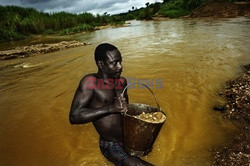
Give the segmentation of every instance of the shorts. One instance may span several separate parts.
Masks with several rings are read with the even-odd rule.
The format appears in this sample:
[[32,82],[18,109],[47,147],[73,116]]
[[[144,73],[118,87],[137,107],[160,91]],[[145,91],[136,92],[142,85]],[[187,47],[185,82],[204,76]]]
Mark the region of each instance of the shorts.
[[114,142],[106,141],[100,138],[100,148],[102,153],[106,158],[117,166],[122,166],[124,161],[129,157],[127,153],[124,151],[123,144],[118,142]]

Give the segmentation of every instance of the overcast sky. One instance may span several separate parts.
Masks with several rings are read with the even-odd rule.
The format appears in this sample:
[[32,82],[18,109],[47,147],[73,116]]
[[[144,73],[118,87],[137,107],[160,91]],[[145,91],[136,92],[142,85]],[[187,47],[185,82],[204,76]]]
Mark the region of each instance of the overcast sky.
[[40,11],[49,12],[58,12],[63,11],[73,13],[92,12],[90,13],[97,14],[104,14],[102,13],[107,12],[110,14],[116,14],[120,13],[125,12],[132,9],[132,6],[139,8],[144,7],[147,2],[152,3],[158,2],[162,2],[164,0],[0,0],[0,5],[4,6],[9,5],[13,5],[25,7],[31,7],[35,8]]

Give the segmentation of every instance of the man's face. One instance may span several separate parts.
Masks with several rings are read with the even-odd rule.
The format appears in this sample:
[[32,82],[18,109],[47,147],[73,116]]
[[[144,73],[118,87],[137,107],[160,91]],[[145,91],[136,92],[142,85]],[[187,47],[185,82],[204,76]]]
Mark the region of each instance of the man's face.
[[106,73],[109,77],[110,78],[120,78],[120,77],[122,70],[122,66],[121,61],[122,63],[122,58],[120,52],[117,50],[112,50],[114,51],[109,51],[106,53],[107,57],[107,58],[104,62],[103,69],[104,73]]

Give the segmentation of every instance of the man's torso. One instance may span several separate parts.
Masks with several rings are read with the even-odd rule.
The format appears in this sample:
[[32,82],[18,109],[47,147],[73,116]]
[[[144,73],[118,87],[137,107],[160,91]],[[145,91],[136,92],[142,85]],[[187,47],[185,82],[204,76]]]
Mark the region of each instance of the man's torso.
[[[94,121],[93,123],[96,129],[100,136],[101,137],[105,140],[115,142],[122,142],[123,134],[123,122],[122,115],[118,113],[114,114],[109,114],[102,117]],[[114,89],[108,89],[98,88],[94,89],[94,94],[91,102],[90,103],[89,108],[97,108],[114,103],[114,99],[119,95],[121,95],[122,91],[124,87],[121,89],[112,88]],[[121,86],[123,86],[122,83]]]

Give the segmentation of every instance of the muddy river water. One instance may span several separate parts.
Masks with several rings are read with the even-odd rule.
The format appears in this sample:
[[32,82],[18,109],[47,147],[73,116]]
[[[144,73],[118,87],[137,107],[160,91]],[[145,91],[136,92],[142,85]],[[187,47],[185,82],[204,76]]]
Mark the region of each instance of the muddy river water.
[[[220,117],[218,112],[213,111],[213,106],[223,101],[217,94],[222,88],[226,81],[236,76],[241,70],[239,66],[250,62],[250,18],[234,18],[232,19],[176,19],[165,21],[131,21],[130,26],[96,31],[76,35],[74,39],[85,42],[91,42],[93,45],[68,49],[63,51],[21,59],[17,59],[6,61],[0,61],[0,165],[33,165],[37,166],[54,165],[70,165],[74,166],[85,165],[112,165],[101,154],[98,145],[98,135],[91,123],[83,125],[70,125],[68,119],[69,110],[74,93],[82,76],[88,73],[97,72],[93,57],[94,48],[101,42],[111,42],[119,48],[123,56],[123,76],[129,78],[154,80],[158,79],[162,80],[161,85],[153,88],[160,105],[168,117],[154,145],[153,151],[143,159],[158,166],[173,165],[211,165],[211,156],[210,149],[230,143],[230,138],[238,133],[236,127],[230,122]],[[128,89],[130,103],[143,103],[155,105],[152,95],[145,89]]]

